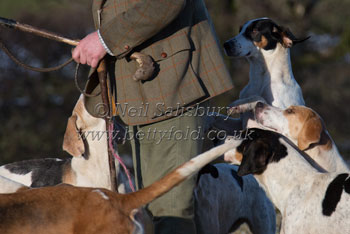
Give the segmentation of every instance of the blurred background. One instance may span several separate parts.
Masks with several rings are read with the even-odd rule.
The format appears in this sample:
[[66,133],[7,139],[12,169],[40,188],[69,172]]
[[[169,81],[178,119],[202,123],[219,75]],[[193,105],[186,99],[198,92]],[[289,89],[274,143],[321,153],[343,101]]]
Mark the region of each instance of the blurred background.
[[[307,105],[317,111],[323,118],[330,133],[343,156],[350,160],[350,55],[350,0],[243,0],[205,0],[220,41],[223,42],[237,34],[240,26],[250,19],[267,16],[279,24],[290,28],[295,35],[301,37],[312,35],[310,40],[291,48],[293,70],[296,80],[300,84]],[[61,148],[66,122],[80,94],[74,84],[74,64],[60,71],[49,73],[35,73],[16,66],[0,49],[0,164],[26,159],[45,157],[69,157]],[[79,39],[93,30],[90,1],[84,0],[0,0],[0,16],[16,19],[21,22],[59,33],[67,37]],[[43,67],[53,66],[61,63],[70,57],[71,47],[16,31],[0,28],[0,37],[21,60],[34,66]],[[239,91],[248,83],[248,62],[244,59],[230,59],[226,57],[226,62],[236,86],[234,90],[215,99],[212,103],[221,106],[229,104],[238,97]],[[81,86],[86,77],[83,72]],[[124,149],[126,154],[129,149]]]

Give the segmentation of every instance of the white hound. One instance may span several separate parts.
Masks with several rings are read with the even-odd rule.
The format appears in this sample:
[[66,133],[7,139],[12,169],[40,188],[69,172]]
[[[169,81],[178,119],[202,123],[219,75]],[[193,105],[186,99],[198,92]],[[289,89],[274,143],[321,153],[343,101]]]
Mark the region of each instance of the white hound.
[[[250,65],[249,82],[240,93],[239,97],[240,99],[232,103],[231,113],[242,113],[250,110],[255,106],[245,105],[241,104],[254,103],[257,101],[262,101],[274,106],[285,108],[291,105],[304,105],[304,101],[301,89],[295,79],[292,70],[290,55],[290,48],[295,44],[303,41],[307,39],[300,40],[295,37],[289,29],[278,25],[270,19],[266,18],[261,18],[247,21],[240,30],[238,35],[224,43],[224,47],[227,55],[234,57],[245,57],[248,61]],[[242,117],[242,122],[243,128],[257,126],[252,115],[248,113],[244,113]]]
[[336,172],[327,173],[315,164],[313,160],[303,153],[289,140],[283,136],[275,132],[258,129],[251,129],[252,133],[249,139],[244,140],[236,149],[235,163],[240,163],[238,175],[243,176],[253,174],[277,208],[281,211],[282,217],[282,221],[281,234],[314,234],[325,233],[329,234],[350,233],[350,177],[348,173],[341,174]]

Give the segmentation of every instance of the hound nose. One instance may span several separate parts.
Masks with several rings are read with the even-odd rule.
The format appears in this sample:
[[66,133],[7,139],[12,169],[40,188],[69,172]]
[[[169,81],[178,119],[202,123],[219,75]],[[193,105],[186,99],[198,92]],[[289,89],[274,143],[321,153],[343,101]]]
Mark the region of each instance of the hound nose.
[[256,104],[256,108],[262,108],[266,105],[262,102],[259,102]]
[[230,39],[229,41],[225,42],[223,45],[225,51],[228,56],[232,56],[234,52],[234,48],[233,43]]
[[223,45],[223,46],[226,51],[230,50],[230,44],[229,46],[230,43],[229,42],[225,42]]

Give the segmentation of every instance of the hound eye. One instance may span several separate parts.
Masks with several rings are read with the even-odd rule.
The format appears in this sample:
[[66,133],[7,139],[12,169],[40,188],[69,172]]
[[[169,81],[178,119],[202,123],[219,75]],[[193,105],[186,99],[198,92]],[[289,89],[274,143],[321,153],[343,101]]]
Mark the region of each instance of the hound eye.
[[241,25],[239,28],[239,34],[242,30],[243,26]]
[[254,28],[250,35],[253,40],[253,41],[258,42],[262,41],[261,40],[261,37],[262,35],[258,29]]
[[288,109],[287,108],[286,113],[291,114],[295,113],[294,112],[294,110],[292,109]]

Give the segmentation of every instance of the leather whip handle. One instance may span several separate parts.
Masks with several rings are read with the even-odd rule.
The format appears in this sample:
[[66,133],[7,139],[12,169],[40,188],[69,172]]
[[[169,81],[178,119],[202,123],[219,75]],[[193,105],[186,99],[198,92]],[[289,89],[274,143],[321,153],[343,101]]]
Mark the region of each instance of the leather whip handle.
[[[99,81],[101,92],[101,96],[103,104],[103,105],[106,109],[103,111],[107,114],[104,118],[106,123],[106,130],[108,133],[107,137],[112,137],[112,135],[114,135],[109,133],[110,117],[109,119],[110,112],[110,108],[108,95],[107,78],[106,58],[103,58],[100,62],[98,67],[97,70]],[[108,143],[108,138],[107,141],[108,155],[109,161],[110,177],[111,185],[111,189],[112,191],[117,192],[117,184],[116,175],[115,160]]]

